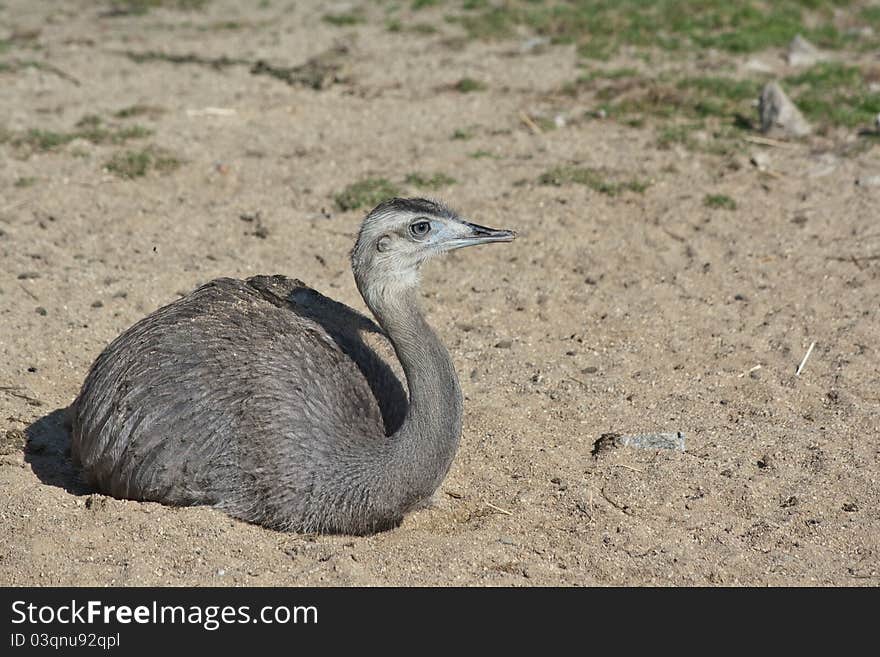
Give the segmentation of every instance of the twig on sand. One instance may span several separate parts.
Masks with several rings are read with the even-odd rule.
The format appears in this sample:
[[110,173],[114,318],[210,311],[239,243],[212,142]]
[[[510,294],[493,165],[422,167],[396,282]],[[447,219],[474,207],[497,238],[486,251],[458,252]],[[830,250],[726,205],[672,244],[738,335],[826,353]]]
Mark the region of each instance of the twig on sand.
[[19,285],[23,291],[35,301],[39,301],[39,298],[32,292],[22,283],[19,283]]
[[762,368],[763,367],[759,364],[749,369],[749,370],[738,375],[738,378],[742,378]]
[[61,69],[53,65],[47,63],[43,63],[40,67],[49,72],[53,73],[59,77],[70,82],[76,86],[81,86],[81,82],[75,77],[67,73]]
[[606,501],[614,507],[626,515],[634,516],[634,513],[630,507],[621,504],[611,499],[607,494],[603,487],[599,490],[601,494]]
[[815,346],[815,341],[812,341],[806,353],[796,371],[796,376],[800,375]]
[[12,211],[17,209],[30,203],[30,199],[26,199],[14,202],[5,206],[0,209],[0,215],[5,214]]
[[641,473],[645,472],[643,470],[628,465],[622,464],[612,464],[612,467],[618,467],[623,468],[637,472]]
[[854,255],[844,256],[828,256],[827,259],[842,262],[852,262],[859,270],[863,270],[864,268],[861,263],[863,261],[871,261],[880,259],[880,254],[871,254],[873,255],[859,256]]
[[486,506],[500,513],[505,515],[512,516],[512,512],[505,509],[499,507],[489,502],[483,502]]
[[781,141],[765,137],[755,136],[747,136],[742,139],[747,142],[766,146],[777,147],[790,147],[791,144]]
[[541,134],[542,130],[538,124],[525,112],[520,112],[519,117],[522,122],[535,134]]
[[41,401],[22,392],[20,392],[20,388],[13,386],[0,386],[0,391],[4,392],[14,397],[25,400],[29,405],[38,407],[43,405]]

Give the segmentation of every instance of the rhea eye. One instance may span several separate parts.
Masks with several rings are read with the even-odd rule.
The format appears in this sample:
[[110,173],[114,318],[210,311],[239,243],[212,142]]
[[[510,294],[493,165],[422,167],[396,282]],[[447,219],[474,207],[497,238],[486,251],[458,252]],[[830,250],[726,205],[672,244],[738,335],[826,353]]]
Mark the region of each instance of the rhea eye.
[[431,225],[429,221],[425,220],[418,220],[410,225],[409,230],[413,237],[418,238],[423,238],[431,231]]

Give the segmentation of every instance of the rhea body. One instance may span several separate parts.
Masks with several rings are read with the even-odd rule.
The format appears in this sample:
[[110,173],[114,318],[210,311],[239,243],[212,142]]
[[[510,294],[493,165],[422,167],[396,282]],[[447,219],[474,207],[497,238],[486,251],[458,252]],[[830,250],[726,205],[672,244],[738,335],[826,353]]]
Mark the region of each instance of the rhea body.
[[378,206],[365,218],[350,258],[357,287],[393,347],[406,378],[408,397],[391,369],[364,340],[365,333],[382,333],[368,318],[294,280],[280,276],[214,280],[138,322],[109,345],[93,365],[72,408],[72,453],[90,484],[112,496],[178,505],[211,505],[244,520],[288,531],[365,534],[397,526],[405,513],[425,502],[443,482],[457,450],[461,431],[462,396],[450,356],[421,313],[418,302],[419,268],[432,255],[462,247],[514,239],[514,233],[471,224],[442,204],[422,199],[393,199]]

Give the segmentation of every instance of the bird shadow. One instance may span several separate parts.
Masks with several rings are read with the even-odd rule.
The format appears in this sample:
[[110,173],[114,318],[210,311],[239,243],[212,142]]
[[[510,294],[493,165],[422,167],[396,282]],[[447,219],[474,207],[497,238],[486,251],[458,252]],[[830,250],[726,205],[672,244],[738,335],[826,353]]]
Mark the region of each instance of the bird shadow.
[[85,495],[93,492],[81,479],[79,470],[70,459],[70,427],[67,407],[57,409],[33,422],[25,430],[26,440],[24,454],[25,461],[30,464],[32,470],[44,484],[62,488],[69,493],[76,495]]
[[362,337],[365,332],[386,335],[374,321],[345,305],[321,294],[298,280],[279,276],[256,276],[248,279],[247,283],[274,305],[285,308],[321,326],[327,334],[361,371],[377,402],[385,427],[386,435],[390,435],[397,431],[404,419],[408,408],[408,397],[401,382],[391,368]]

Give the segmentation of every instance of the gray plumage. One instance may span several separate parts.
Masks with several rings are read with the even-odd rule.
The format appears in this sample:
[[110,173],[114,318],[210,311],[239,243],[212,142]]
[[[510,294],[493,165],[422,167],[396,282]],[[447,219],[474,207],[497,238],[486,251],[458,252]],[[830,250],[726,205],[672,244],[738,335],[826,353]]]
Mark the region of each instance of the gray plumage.
[[[283,276],[258,276],[247,280],[217,279],[142,319],[112,342],[95,361],[72,408],[72,454],[90,484],[112,496],[180,505],[212,505],[236,517],[280,530],[364,534],[397,526],[405,513],[429,498],[442,482],[457,450],[461,428],[462,397],[450,356],[421,314],[417,301],[418,271],[423,262],[436,253],[474,244],[512,240],[515,234],[469,224],[444,205],[421,199],[393,199],[378,206],[365,218],[351,257],[357,287],[382,328],[357,312]],[[406,376],[409,395],[366,338],[385,331]]]

